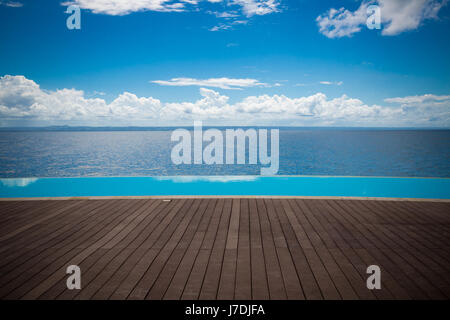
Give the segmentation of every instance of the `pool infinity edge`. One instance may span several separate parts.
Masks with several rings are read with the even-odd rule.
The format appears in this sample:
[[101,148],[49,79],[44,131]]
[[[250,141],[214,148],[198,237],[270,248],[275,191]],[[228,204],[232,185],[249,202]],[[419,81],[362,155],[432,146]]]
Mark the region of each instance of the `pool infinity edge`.
[[0,199],[38,198],[117,197],[200,197],[204,196],[229,197],[235,196],[248,197],[303,197],[374,198],[429,199],[439,199],[446,200],[450,199],[450,178],[426,178],[362,177],[303,176],[160,176],[158,177],[87,177],[65,178],[16,178],[0,179]]

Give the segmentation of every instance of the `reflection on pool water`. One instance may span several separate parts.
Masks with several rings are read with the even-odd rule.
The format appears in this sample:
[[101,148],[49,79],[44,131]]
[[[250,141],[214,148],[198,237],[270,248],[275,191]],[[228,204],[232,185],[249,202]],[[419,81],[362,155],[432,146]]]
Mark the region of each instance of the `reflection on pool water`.
[[39,179],[36,178],[18,178],[14,179],[1,179],[1,183],[5,186],[8,187],[25,187],[32,183],[33,183]]
[[275,176],[271,177],[251,176],[179,176],[171,177],[161,176],[159,177],[116,177],[40,178],[0,179],[0,198],[47,197],[79,197],[112,196],[193,196],[201,195],[216,196],[325,196],[360,197],[423,198],[434,199],[450,199],[450,179],[444,178],[402,178],[380,177],[344,177],[322,176]]

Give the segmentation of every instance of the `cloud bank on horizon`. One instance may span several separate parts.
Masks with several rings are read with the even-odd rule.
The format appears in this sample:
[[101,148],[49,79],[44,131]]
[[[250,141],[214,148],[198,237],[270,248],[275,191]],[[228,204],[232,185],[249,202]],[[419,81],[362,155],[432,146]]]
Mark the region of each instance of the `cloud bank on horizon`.
[[9,121],[21,120],[35,123],[71,124],[75,121],[84,125],[109,125],[113,124],[130,125],[166,125],[177,124],[192,125],[192,121],[199,120],[222,124],[287,125],[346,126],[350,124],[354,126],[407,126],[450,127],[450,96],[441,96],[430,94],[420,96],[400,97],[385,99],[387,106],[367,105],[363,101],[344,95],[338,98],[330,99],[321,92],[309,96],[292,98],[282,95],[271,95],[249,96],[236,103],[229,103],[229,97],[210,89],[200,88],[201,98],[194,102],[182,101],[174,103],[166,103],[151,97],[141,97],[129,92],[124,92],[109,103],[100,98],[86,98],[83,91],[67,88],[54,91],[41,89],[37,83],[22,76],[7,75],[0,78],[0,121],[7,125]]
[[[0,127],[19,122],[34,125],[44,123],[81,123],[87,125],[109,125],[113,123],[127,125],[169,125],[176,121],[188,125],[194,120],[214,121],[229,124],[314,125],[321,126],[405,126],[450,127],[450,96],[431,94],[414,95],[416,91],[407,91],[404,97],[395,97],[395,93],[375,104],[364,103],[367,97],[359,99],[343,95],[337,98],[330,98],[322,92],[307,91],[303,97],[291,97],[296,92],[284,95],[280,93],[244,96],[240,101],[231,103],[230,97],[214,90],[242,90],[250,88],[273,88],[282,86],[266,76],[264,82],[257,79],[258,75],[254,73],[246,77],[224,77],[208,78],[209,67],[204,73],[206,78],[172,77],[161,73],[149,82],[162,86],[175,87],[198,86],[200,95],[197,101],[186,101],[185,97],[177,97],[178,102],[165,102],[152,97],[139,97],[133,92],[123,92],[109,102],[101,98],[91,98],[84,91],[75,89],[44,90],[34,81],[19,75],[0,75]],[[382,27],[381,36],[393,36],[420,28],[425,22],[438,19],[442,8],[448,4],[448,0],[354,0],[355,8],[331,8],[329,4],[324,6],[309,18],[313,35],[305,38],[313,42],[316,36],[328,43],[339,43],[325,38],[321,34],[331,39],[350,37],[366,28],[367,7],[378,3],[381,9]],[[232,30],[234,25],[245,25],[249,17],[273,14],[290,10],[285,0],[113,0],[72,0],[60,3],[64,5],[75,4],[95,14],[122,16],[142,11],[181,12],[202,10],[206,14],[215,16],[220,23],[208,31]],[[342,79],[348,84],[348,78],[325,73],[311,83],[297,83],[297,87],[319,84],[324,88],[343,87],[343,81],[328,81]],[[445,65],[431,76],[411,71],[411,75],[436,79],[446,72]],[[1,6],[19,8],[23,6],[19,1],[0,1]],[[218,6],[219,11],[208,11],[200,5],[206,3]],[[239,37],[227,40],[227,46],[238,46]],[[425,92],[448,93],[448,86],[442,90],[424,89]],[[23,71],[9,70],[2,74],[23,74]],[[252,48],[245,48],[250,52],[260,54]],[[127,65],[122,60],[117,68]],[[86,90],[93,93],[96,88],[90,88]],[[439,83],[448,83],[447,77]],[[285,40],[291,47],[290,38]],[[237,68],[232,63],[230,69]],[[106,95],[98,91],[98,96]],[[262,34],[261,28],[256,34]]]

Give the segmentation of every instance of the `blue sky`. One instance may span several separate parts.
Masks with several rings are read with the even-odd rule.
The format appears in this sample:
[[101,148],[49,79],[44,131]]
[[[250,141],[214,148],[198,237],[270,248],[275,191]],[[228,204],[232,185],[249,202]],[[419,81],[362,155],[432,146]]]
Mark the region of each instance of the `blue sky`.
[[[47,125],[51,124],[88,125],[165,125],[192,124],[193,118],[220,124],[323,125],[368,126],[450,126],[450,6],[445,1],[429,0],[354,1],[272,0],[199,0],[172,1],[160,0],[136,1],[117,1],[117,6],[106,6],[102,0],[77,0],[72,2],[81,7],[81,30],[69,30],[66,25],[68,3],[60,1],[18,1],[0,1],[0,125]],[[369,30],[365,24],[366,6],[377,3],[381,8],[381,30]],[[336,33],[320,30],[320,22],[329,30],[340,31]]]

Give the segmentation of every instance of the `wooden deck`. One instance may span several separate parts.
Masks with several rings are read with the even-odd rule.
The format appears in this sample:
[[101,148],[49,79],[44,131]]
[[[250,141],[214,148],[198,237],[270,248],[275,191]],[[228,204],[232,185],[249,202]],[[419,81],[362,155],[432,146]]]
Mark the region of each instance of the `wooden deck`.
[[[125,199],[89,200],[0,201],[0,299],[6,299],[450,299],[450,202],[301,199],[204,198],[200,199]],[[366,267],[374,264],[381,267],[381,290],[368,290],[366,286]],[[69,264],[81,267],[81,290],[67,290],[66,285],[66,268]]]

